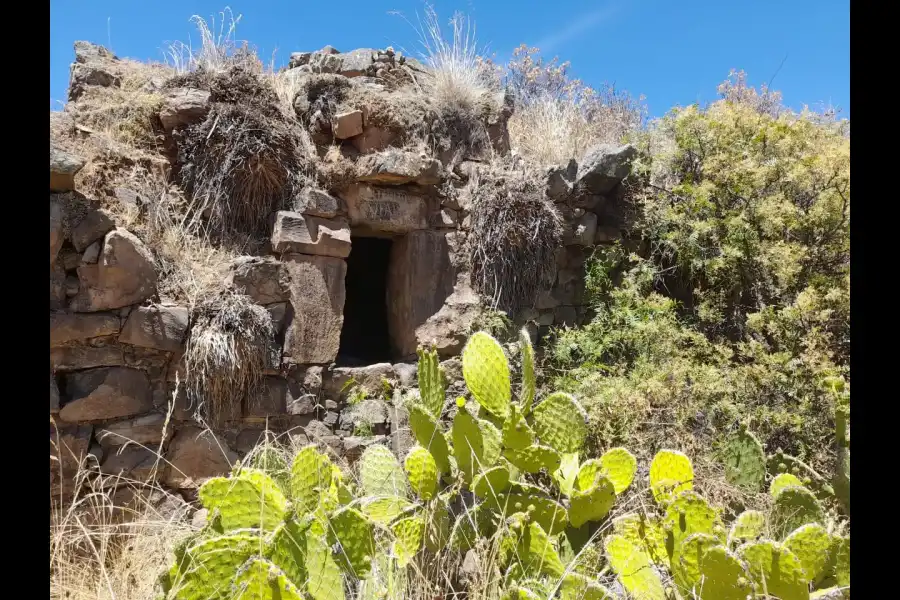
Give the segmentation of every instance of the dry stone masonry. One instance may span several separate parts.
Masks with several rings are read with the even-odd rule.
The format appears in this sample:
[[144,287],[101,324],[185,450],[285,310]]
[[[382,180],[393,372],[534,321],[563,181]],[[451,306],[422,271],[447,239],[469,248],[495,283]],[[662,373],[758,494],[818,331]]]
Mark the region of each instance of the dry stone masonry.
[[[255,398],[243,401],[239,419],[213,431],[196,422],[185,392],[184,350],[193,322],[192,308],[160,297],[158,264],[152,248],[117,221],[95,198],[85,198],[75,187],[76,177],[87,162],[50,141],[50,355],[51,485],[55,498],[73,493],[73,476],[82,461],[95,461],[102,472],[138,479],[152,476],[156,449],[163,452],[155,474],[169,487],[189,490],[205,478],[221,474],[258,442],[265,428],[316,441],[350,461],[372,443],[410,444],[404,416],[384,393],[384,380],[397,389],[416,385],[415,351],[420,344],[435,344],[450,375],[460,372],[457,356],[470,329],[484,310],[485,300],[473,291],[468,275],[467,240],[473,201],[463,190],[486,162],[467,155],[454,164],[391,145],[397,135],[373,122],[365,105],[332,115],[327,139],[355,159],[354,178],[326,190],[311,184],[296,194],[290,207],[272,211],[268,253],[235,259],[224,284],[267,309],[274,327],[273,356]],[[565,223],[564,243],[556,253],[556,279],[513,319],[543,335],[553,326],[576,325],[585,319],[583,266],[594,245],[618,240],[623,223],[618,200],[635,149],[600,145],[580,160],[547,169],[544,194],[554,202]],[[292,54],[288,74],[295,77],[334,76],[378,96],[388,82],[423,73],[426,67],[391,50],[358,49],[344,54],[328,47],[320,51]],[[120,86],[117,58],[101,47],[78,42],[69,98],[75,103],[91,86]],[[158,117],[165,135],[203,119],[209,110],[209,91],[181,87],[166,92]],[[382,307],[384,340],[352,339],[358,325],[360,336],[373,336],[365,318],[371,305]],[[508,153],[505,115],[486,123],[496,148]],[[376,360],[346,354],[343,344],[353,348],[377,342],[389,350]],[[347,402],[355,387],[369,391],[362,401]],[[136,195],[124,192],[119,202]]]

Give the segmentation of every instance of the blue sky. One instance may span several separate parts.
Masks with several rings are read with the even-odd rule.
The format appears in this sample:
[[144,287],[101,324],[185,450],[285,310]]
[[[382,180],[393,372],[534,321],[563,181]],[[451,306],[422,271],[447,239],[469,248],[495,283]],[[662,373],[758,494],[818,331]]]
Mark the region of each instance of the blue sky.
[[[573,75],[594,86],[608,80],[636,95],[644,94],[652,116],[659,116],[673,106],[714,100],[717,86],[733,68],[745,70],[754,86],[774,79],[772,87],[781,90],[786,103],[795,108],[826,103],[842,108],[842,116],[850,117],[849,0],[552,0],[466,0],[432,2],[442,20],[459,10],[476,21],[478,42],[503,63],[519,43],[538,46],[548,55],[571,61]],[[392,11],[399,11],[414,23],[423,6],[422,0],[256,0],[158,0],[152,3],[133,0],[50,0],[50,97],[52,110],[65,98],[74,41],[82,39],[106,45],[120,56],[161,61],[168,42],[198,42],[198,34],[189,19],[194,13],[208,19],[227,6],[242,17],[237,29],[238,39],[250,41],[267,63],[274,54],[276,65],[284,64],[292,51],[313,50],[329,44],[343,51],[359,47],[381,48],[390,45],[414,54],[419,50],[415,29]]]

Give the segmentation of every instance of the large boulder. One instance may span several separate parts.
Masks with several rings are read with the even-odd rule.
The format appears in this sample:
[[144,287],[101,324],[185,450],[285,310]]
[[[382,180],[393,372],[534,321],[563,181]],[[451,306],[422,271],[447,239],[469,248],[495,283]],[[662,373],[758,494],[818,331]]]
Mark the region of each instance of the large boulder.
[[50,347],[60,346],[69,342],[78,341],[99,337],[114,335],[118,333],[120,328],[120,320],[118,315],[110,313],[75,314],[70,313],[50,313]]
[[72,229],[72,243],[79,252],[84,252],[90,245],[99,240],[115,228],[115,222],[109,213],[101,209],[91,210],[88,211],[78,224]]
[[305,254],[343,258],[349,256],[351,244],[349,226],[343,219],[329,220],[317,217],[307,216],[300,213],[287,211],[279,211],[276,215],[271,241],[272,251],[281,253],[294,252]]
[[118,71],[118,58],[106,48],[86,41],[76,41],[74,45],[75,49],[75,61],[70,68],[70,83],[68,93],[68,100],[72,102],[78,99],[90,86],[111,87],[121,87],[121,77]]
[[87,264],[77,267],[80,286],[78,294],[71,303],[71,309],[76,312],[92,312],[120,308],[141,302],[156,293],[157,275],[152,254],[138,238],[126,230],[119,228],[110,232],[105,236],[102,251],[97,264]]
[[153,409],[151,389],[145,372],[135,369],[120,367],[94,369],[72,373],[67,376],[65,389],[71,400],[60,409],[60,418],[68,422],[89,421],[97,421],[137,415]]
[[189,319],[189,312],[186,307],[166,305],[156,305],[147,307],[138,307],[131,311],[118,338],[120,342],[142,347],[157,349],[170,352],[176,352],[180,350],[188,329]]
[[290,283],[287,271],[280,260],[272,257],[241,256],[232,263],[226,282],[237,291],[246,295],[256,302],[263,305],[287,301],[290,297]]
[[231,470],[231,466],[239,459],[238,455],[230,449],[223,439],[217,436],[211,430],[194,427],[184,427],[178,431],[170,442],[166,455],[167,467],[164,472],[163,482],[173,488],[183,489],[197,487],[209,478],[225,475]]
[[285,257],[284,264],[289,274],[293,312],[292,318],[286,329],[284,345],[284,358],[293,364],[326,364],[335,360],[338,352],[343,319],[343,312],[345,297],[345,280],[347,265],[341,258],[292,254]]
[[83,158],[69,153],[62,150],[57,147],[51,141],[50,150],[50,192],[67,192],[74,189],[74,180],[75,176],[84,166],[86,162]]
[[351,225],[365,227],[377,232],[404,233],[427,228],[427,205],[425,199],[402,189],[390,187],[382,187],[365,184],[354,184],[341,191],[341,197],[347,204]]
[[630,174],[632,161],[638,155],[635,147],[629,144],[618,146],[610,144],[599,144],[587,152],[580,164],[575,183],[576,187],[583,189],[595,194],[605,194],[611,191],[626,177]]

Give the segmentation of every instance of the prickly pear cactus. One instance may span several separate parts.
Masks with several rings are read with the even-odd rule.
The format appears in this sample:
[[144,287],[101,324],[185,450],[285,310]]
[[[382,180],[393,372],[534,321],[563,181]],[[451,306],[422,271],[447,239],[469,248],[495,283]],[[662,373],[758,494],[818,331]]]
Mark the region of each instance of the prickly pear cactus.
[[407,497],[407,482],[403,469],[395,456],[387,447],[380,445],[374,445],[366,448],[359,460],[359,469],[361,485],[365,494],[375,496],[388,496]]
[[330,543],[338,542],[340,550],[336,554],[338,563],[342,565],[349,575],[357,579],[364,579],[369,576],[372,558],[375,554],[374,523],[359,511],[353,508],[345,507],[331,515],[328,525],[328,538]]
[[587,433],[587,413],[571,395],[561,392],[557,392],[547,397],[534,408],[534,429],[541,441],[561,453],[571,453],[580,451],[584,443]]
[[650,467],[650,485],[654,498],[658,503],[663,504],[671,500],[680,493],[693,488],[694,471],[690,459],[682,453],[674,450],[661,450],[655,455]]
[[706,552],[711,548],[718,546],[720,542],[716,537],[706,533],[695,533],[686,537],[680,545],[677,559],[673,558],[672,565],[673,577],[677,586],[689,596],[699,592],[702,574],[701,569],[701,561]]
[[507,448],[513,450],[522,450],[528,447],[534,443],[535,437],[533,430],[526,422],[522,412],[517,405],[513,404],[510,407],[510,413],[503,425],[502,432],[502,445]]
[[565,569],[546,532],[536,523],[531,522],[523,530],[517,548],[517,555],[525,574],[536,577],[542,575],[553,577],[561,577]]
[[[683,492],[668,505],[663,523],[667,530],[672,532],[674,544],[672,559],[674,563],[679,555],[682,542],[689,536],[696,533],[715,535],[717,527],[721,525],[717,511],[702,496],[691,490]],[[720,543],[724,542],[723,538]]]
[[447,498],[439,495],[431,504],[425,514],[425,537],[424,542],[426,547],[432,552],[438,553],[445,548],[449,541],[451,532],[451,520]]
[[306,518],[299,520],[292,516],[273,532],[271,539],[264,550],[263,556],[282,569],[290,580],[297,583],[305,582],[307,577],[306,564],[306,535],[311,523],[311,518]]
[[732,524],[729,533],[729,540],[728,545],[731,547],[736,544],[741,544],[750,541],[754,541],[762,536],[766,529],[766,515],[760,511],[752,510],[747,510],[740,514]]
[[490,498],[495,498],[497,494],[504,492],[509,487],[510,479],[510,473],[508,468],[503,465],[499,465],[480,473],[473,481],[472,490],[478,497],[487,499]]
[[292,461],[290,485],[291,489],[291,497],[299,512],[305,513],[314,511],[318,505],[322,496],[330,487],[333,474],[332,465],[329,459],[318,451],[315,445],[311,444],[301,449]]
[[271,477],[278,485],[281,491],[286,495],[290,493],[290,466],[282,453],[271,446],[266,445],[260,448],[250,456],[246,464],[247,467],[261,470]]
[[307,549],[306,553],[308,578],[307,587],[307,594],[314,600],[344,600],[345,596],[341,568],[332,556],[331,547],[326,538],[326,526],[316,519],[311,524],[307,537]]
[[654,564],[669,568],[670,564],[668,552],[666,545],[667,535],[660,520],[641,514],[633,513],[614,519],[613,524],[614,533],[625,537],[635,544],[642,547],[647,553],[649,558]]
[[391,525],[391,530],[394,535],[394,540],[392,551],[398,560],[398,564],[402,567],[406,566],[409,562],[421,548],[424,542],[425,522],[423,518],[418,516],[413,516],[402,519]]
[[359,504],[360,511],[375,522],[381,525],[387,525],[401,514],[413,508],[413,503],[404,498],[393,496],[365,498]]
[[554,480],[562,493],[570,497],[575,488],[576,481],[580,468],[579,457],[578,453],[569,453],[561,455],[560,467],[553,473]]
[[652,563],[643,549],[626,538],[618,535],[612,535],[606,539],[604,546],[605,552],[610,565],[617,575],[620,582],[635,600],[665,600],[666,596],[660,577],[653,568]]
[[238,571],[235,577],[229,597],[238,600],[302,600],[303,596],[300,591],[281,569],[270,562],[259,558],[251,558]]
[[522,366],[522,387],[520,400],[522,408],[522,414],[527,415],[530,413],[536,390],[536,381],[534,363],[534,351],[528,331],[524,328],[520,331],[519,338]]
[[782,600],[807,600],[809,596],[809,581],[806,577],[802,564],[796,556],[780,544],[770,541],[760,541],[747,543],[738,548],[737,554],[746,563],[751,578],[759,590],[766,590],[770,596],[774,596]]
[[204,483],[199,490],[199,497],[202,504],[212,514],[218,514],[222,531],[229,531],[246,528],[259,528],[265,531],[272,531],[282,522],[287,506],[287,500],[274,480],[262,471],[254,469],[242,469],[241,474],[229,478],[215,477]]
[[726,444],[723,459],[726,478],[729,483],[745,490],[754,492],[760,490],[763,486],[766,474],[766,456],[762,445],[754,435],[745,429],[741,430],[732,435]]
[[443,371],[439,364],[439,359],[436,349],[427,350],[420,347],[417,351],[418,355],[418,376],[419,390],[422,406],[436,419],[440,417],[445,401],[445,385]]
[[559,587],[560,600],[612,600],[614,597],[607,588],[579,573],[569,573],[563,577]]
[[745,600],[753,595],[753,588],[748,574],[738,557],[722,546],[715,546],[708,549],[703,555],[700,561],[701,580],[699,600]]
[[816,523],[811,523],[802,526],[790,534],[783,543],[784,547],[790,551],[799,559],[807,579],[814,582],[820,580],[825,574],[825,570],[831,553],[832,539],[824,527]]
[[410,428],[417,442],[431,453],[440,473],[446,474],[451,472],[450,461],[450,450],[438,420],[423,407],[417,404],[409,405],[409,420]]
[[410,486],[419,498],[425,501],[429,500],[437,493],[438,477],[438,471],[436,463],[432,455],[424,448],[418,446],[411,449],[404,462],[404,466]]
[[489,508],[507,516],[519,512],[526,512],[532,520],[538,524],[550,535],[557,535],[565,530],[569,522],[568,512],[564,506],[551,498],[531,492],[521,491],[512,486],[506,492],[497,494],[496,505],[491,499],[487,499],[484,505]]
[[505,419],[508,413],[511,396],[509,362],[501,346],[492,336],[484,332],[477,332],[470,337],[462,353],[462,371],[467,387],[480,405],[500,419]]
[[790,486],[780,490],[774,501],[770,516],[771,525],[773,532],[778,539],[783,539],[791,532],[808,523],[822,522],[824,518],[824,510],[812,492],[802,486]]
[[533,445],[521,450],[516,450],[508,449],[504,451],[503,455],[510,463],[523,472],[532,474],[540,472],[541,469],[546,469],[550,473],[555,472],[560,466],[562,460],[560,455],[555,449],[545,446],[537,445]]
[[484,419],[478,419],[479,427],[481,431],[484,446],[484,450],[480,467],[482,469],[486,469],[492,467],[500,457],[502,449],[502,435],[500,430],[492,423],[488,420]]
[[611,481],[603,475],[598,473],[593,484],[588,488],[575,490],[570,499],[570,507],[568,512],[570,524],[576,528],[590,521],[598,521],[604,519],[615,503],[616,497],[615,487]]
[[471,482],[475,472],[479,469],[483,462],[485,444],[483,434],[478,420],[469,413],[464,405],[460,406],[458,401],[459,408],[454,418],[451,432],[453,443],[453,452],[456,459],[458,469],[462,472],[466,481]]
[[205,600],[227,598],[231,590],[231,582],[238,569],[258,548],[260,540],[257,530],[244,530],[201,540],[187,549],[180,570],[173,579],[170,597],[187,600]]
[[637,459],[627,450],[623,448],[613,448],[604,453],[599,460],[602,474],[606,476],[612,483],[615,489],[616,496],[626,491],[631,484],[637,471]]
[[774,477],[770,485],[769,492],[774,499],[784,488],[792,486],[802,486],[803,484],[801,480],[796,476],[790,473],[781,473]]

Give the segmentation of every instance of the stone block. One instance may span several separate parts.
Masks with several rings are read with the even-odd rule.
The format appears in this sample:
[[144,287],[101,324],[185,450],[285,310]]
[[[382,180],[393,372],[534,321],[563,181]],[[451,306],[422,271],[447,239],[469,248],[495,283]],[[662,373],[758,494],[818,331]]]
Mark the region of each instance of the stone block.
[[427,228],[427,205],[424,198],[401,189],[381,187],[365,184],[355,184],[342,191],[342,198],[346,201],[351,224],[355,226],[363,226],[375,231],[393,233],[406,233]]
[[284,264],[289,276],[291,290],[290,299],[294,311],[285,333],[284,356],[287,361],[296,364],[326,364],[335,360],[339,347],[341,329],[343,324],[343,311],[345,296],[346,263],[340,258],[292,254],[285,256]]
[[290,285],[287,273],[280,261],[273,257],[241,256],[232,263],[226,282],[237,291],[245,294],[258,303],[263,305],[287,301],[290,297]]
[[112,367],[87,370],[69,374],[66,378],[66,390],[71,399],[61,409],[60,418],[69,422],[105,420],[136,415],[149,411],[153,408],[150,386],[146,374],[140,370],[121,367]]
[[300,213],[287,211],[279,211],[276,215],[271,241],[273,251],[281,253],[292,252],[321,256],[328,256],[342,258],[349,256],[351,244],[349,227],[345,220],[330,220],[304,215]]
[[180,350],[188,328],[189,320],[189,313],[187,307],[166,305],[156,305],[148,307],[138,307],[131,311],[118,338],[120,342],[147,348],[152,348],[170,352],[176,352]]
[[61,346],[70,342],[118,334],[120,329],[120,320],[117,314],[109,313],[77,314],[71,313],[50,313],[50,347]]
[[104,236],[115,228],[115,223],[109,213],[101,209],[89,210],[77,225],[72,229],[72,242],[77,251],[82,252],[86,250],[90,245],[96,241],[101,240]]
[[226,475],[239,456],[227,446],[224,440],[209,430],[196,427],[185,427],[178,430],[171,441],[166,456],[168,463],[163,479],[165,484],[178,489],[192,488],[198,486],[209,478]]
[[67,152],[57,147],[51,141],[50,148],[50,192],[67,192],[74,189],[74,179],[76,174],[83,168],[86,163],[85,159]]
[[131,419],[109,423],[96,427],[96,437],[101,446],[120,446],[131,442],[155,448],[159,445],[163,437],[163,428],[166,420],[164,414],[154,413]]
[[203,90],[188,88],[179,88],[171,91],[166,95],[159,116],[164,130],[170,132],[177,127],[183,126],[202,121],[210,110],[210,92]]
[[363,133],[363,115],[362,111],[356,110],[336,114],[332,126],[332,130],[335,138],[340,139],[348,139]]
[[415,182],[421,185],[434,185],[439,183],[441,179],[441,165],[440,161],[420,154],[393,149],[382,152],[364,156],[357,161],[358,181],[383,185],[401,185]]
[[157,274],[152,254],[138,238],[124,229],[117,229],[106,234],[100,258],[96,265],[83,265],[78,268],[80,287],[78,295],[72,300],[71,309],[75,312],[94,312],[123,307],[139,303],[156,293]]

